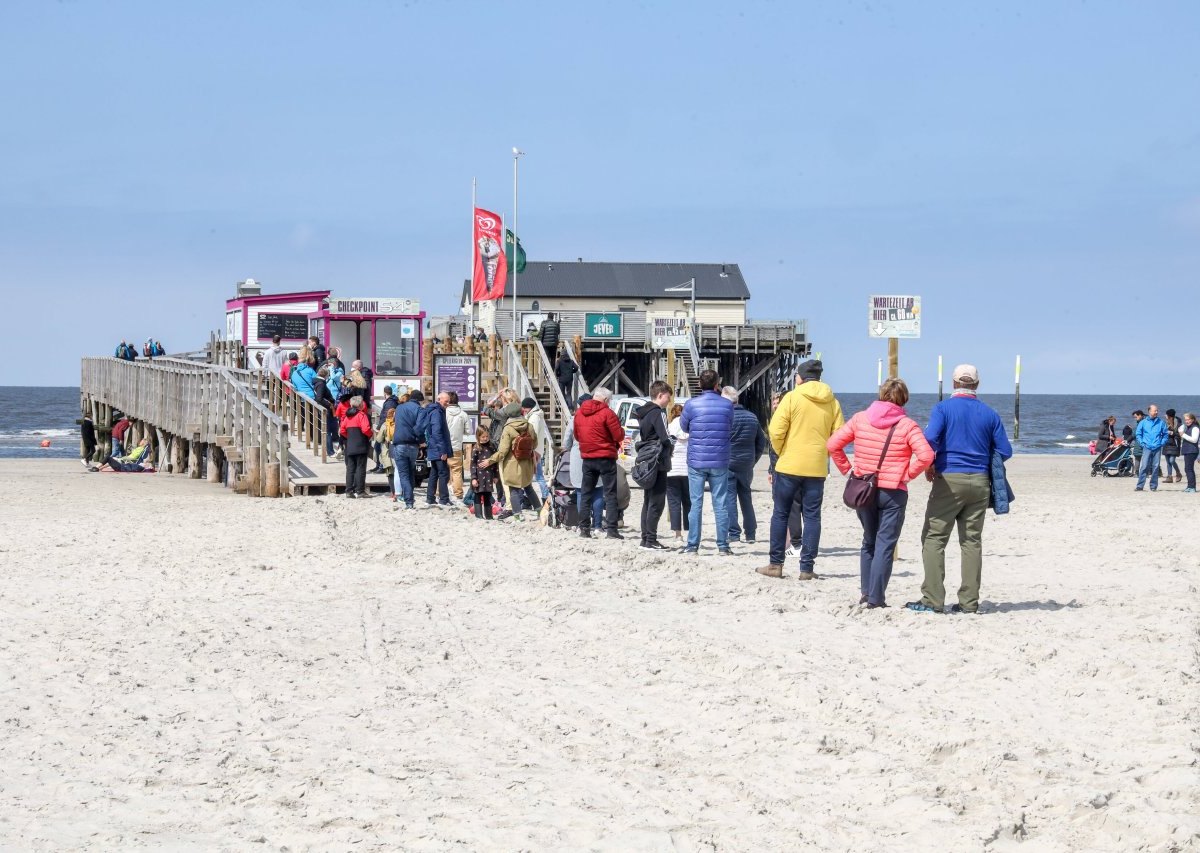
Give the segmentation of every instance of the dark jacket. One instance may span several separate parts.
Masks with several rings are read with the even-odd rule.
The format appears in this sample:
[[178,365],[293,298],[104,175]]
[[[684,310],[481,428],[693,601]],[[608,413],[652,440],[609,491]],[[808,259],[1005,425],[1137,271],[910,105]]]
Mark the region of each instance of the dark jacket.
[[560,337],[560,325],[558,321],[553,319],[547,319],[542,322],[538,336],[544,348],[552,351],[558,344]]
[[767,450],[768,442],[757,416],[739,404],[734,406],[730,443],[730,467],[753,467]]
[[318,366],[323,365],[327,358],[327,350],[324,344],[318,342],[318,344],[311,350]]
[[701,469],[728,469],[730,462],[730,443],[733,419],[733,404],[719,393],[710,390],[688,400],[681,415],[681,428],[689,434],[688,449],[688,467]]
[[336,402],[328,388],[326,380],[318,375],[313,382],[313,388],[314,392],[313,399],[320,405],[331,411],[335,408]]
[[398,405],[395,410],[394,422],[393,445],[410,445],[415,447],[423,441],[423,435],[418,431],[417,426],[422,410],[416,402],[410,400]]
[[388,412],[394,409],[399,405],[399,401],[395,394],[391,394],[385,399],[382,404],[378,422],[381,426],[386,420]]
[[658,467],[660,471],[670,471],[673,445],[667,430],[666,415],[663,409],[653,402],[649,400],[635,411],[639,426],[639,442],[645,442],[655,440],[660,442],[660,453]]
[[555,365],[555,373],[559,382],[564,384],[572,381],[578,372],[578,369],[574,362],[568,357],[564,356],[557,361]]
[[486,466],[486,464],[497,448],[489,442],[477,444],[472,452],[470,467],[471,484],[476,493],[490,493],[494,491],[494,481],[497,470],[495,466]]
[[606,403],[593,399],[585,402],[579,408],[574,418],[573,433],[583,459],[616,459],[624,439],[624,431],[616,415]]
[[364,410],[359,409],[342,419],[339,431],[340,435],[346,439],[345,448],[345,456],[369,454],[372,429],[369,418]]
[[425,417],[425,439],[427,446],[427,458],[431,460],[439,459],[443,456],[449,457],[453,452],[446,417],[445,409],[435,401],[424,409]]

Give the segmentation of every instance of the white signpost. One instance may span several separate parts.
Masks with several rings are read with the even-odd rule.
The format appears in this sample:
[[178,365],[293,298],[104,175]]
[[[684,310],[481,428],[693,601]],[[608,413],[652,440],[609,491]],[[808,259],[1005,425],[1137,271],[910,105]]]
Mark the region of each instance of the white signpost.
[[870,296],[868,306],[868,330],[871,338],[901,338],[916,339],[921,337],[921,296],[906,295],[904,296]]
[[657,316],[652,318],[652,328],[651,333],[652,347],[656,349],[686,349],[690,347],[690,335],[688,319],[680,317],[669,317]]

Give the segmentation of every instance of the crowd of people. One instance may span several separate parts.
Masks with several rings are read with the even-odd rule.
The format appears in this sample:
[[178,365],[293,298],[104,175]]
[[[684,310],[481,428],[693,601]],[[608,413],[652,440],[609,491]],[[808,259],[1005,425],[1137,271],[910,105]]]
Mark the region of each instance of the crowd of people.
[[[1130,413],[1135,425],[1125,425],[1119,438],[1116,432],[1117,416],[1111,415],[1102,422],[1094,448],[1095,454],[1101,454],[1118,443],[1128,445],[1134,460],[1133,469],[1137,475],[1136,491],[1143,491],[1148,480],[1150,491],[1157,491],[1160,482],[1179,483],[1186,479],[1185,493],[1196,493],[1196,478],[1195,467],[1200,448],[1200,427],[1195,413],[1187,412],[1180,418],[1175,409],[1169,407],[1161,418],[1157,404],[1150,404],[1145,411],[1139,409]],[[1179,462],[1180,456],[1183,460],[1182,471]]]
[[[114,358],[130,361],[135,361],[139,356],[139,350],[136,344],[132,344],[123,339],[114,350]],[[166,351],[161,342],[153,338],[147,338],[140,350],[140,356],[149,359],[166,355]]]

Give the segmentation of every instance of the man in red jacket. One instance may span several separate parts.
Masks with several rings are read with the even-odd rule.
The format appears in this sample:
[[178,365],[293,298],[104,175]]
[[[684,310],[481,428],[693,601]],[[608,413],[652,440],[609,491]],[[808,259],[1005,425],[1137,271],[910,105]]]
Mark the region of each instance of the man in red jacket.
[[[624,439],[624,430],[615,414],[608,405],[612,392],[604,387],[593,390],[593,397],[580,406],[574,418],[573,435],[580,449],[583,467],[581,490],[583,507],[590,507],[598,480],[602,485],[604,495],[606,536],[610,539],[623,539],[617,528],[618,511],[616,458]],[[591,538],[590,515],[581,516],[580,536],[584,538]]]

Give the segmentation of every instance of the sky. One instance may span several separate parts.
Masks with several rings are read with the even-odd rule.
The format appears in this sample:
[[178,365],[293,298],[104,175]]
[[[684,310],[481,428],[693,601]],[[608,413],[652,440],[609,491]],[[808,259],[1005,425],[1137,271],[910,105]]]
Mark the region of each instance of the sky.
[[936,358],[979,365],[985,390],[1011,391],[1015,357],[1023,356],[1023,393],[1197,393],[1200,350],[1193,342],[1200,310],[1200,3],[1008,2],[433,2],[5,0],[0,7],[0,276],[13,352],[38,354],[36,368],[10,371],[9,384],[77,385],[81,355],[110,353],[120,339],[161,338],[169,351],[197,348],[223,323],[223,303],[240,279],[255,277],[268,292],[327,288],[346,295],[413,296],[432,314],[453,313],[469,261],[471,180],[478,178],[480,204],[508,216],[512,203],[512,146],[521,147],[520,235],[530,259],[739,263],[752,292],[751,317],[806,320],[834,390],[869,391],[887,346],[867,333],[869,295],[921,295],[925,320],[921,340],[900,343],[900,371],[915,392],[936,390]]

